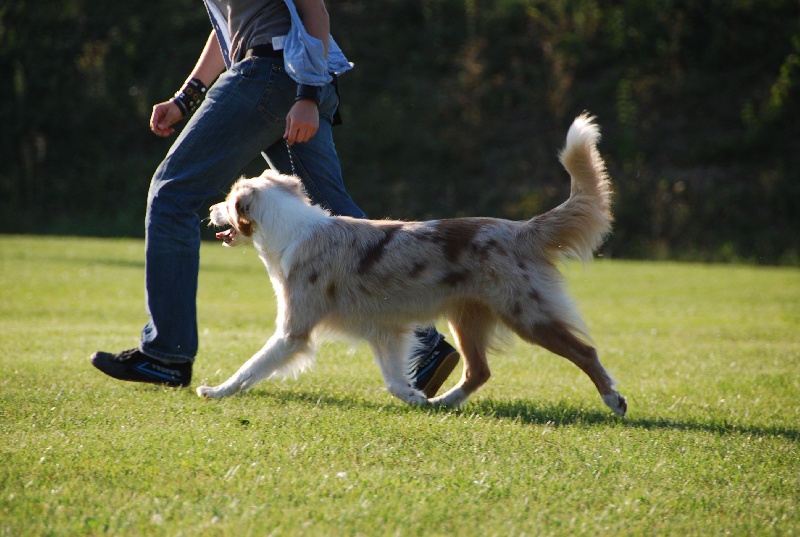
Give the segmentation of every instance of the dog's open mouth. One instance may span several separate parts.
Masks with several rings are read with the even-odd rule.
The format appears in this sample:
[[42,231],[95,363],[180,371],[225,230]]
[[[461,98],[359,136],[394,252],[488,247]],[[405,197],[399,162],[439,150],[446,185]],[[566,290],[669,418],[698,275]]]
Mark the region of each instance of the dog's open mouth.
[[225,244],[229,244],[234,241],[236,235],[236,231],[233,227],[229,229],[221,232],[216,233],[216,238],[223,241]]

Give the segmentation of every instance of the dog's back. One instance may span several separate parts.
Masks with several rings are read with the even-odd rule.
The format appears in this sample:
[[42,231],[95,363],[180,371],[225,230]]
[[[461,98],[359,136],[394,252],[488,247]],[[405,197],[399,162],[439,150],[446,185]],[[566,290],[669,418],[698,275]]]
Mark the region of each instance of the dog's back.
[[[569,255],[588,261],[611,227],[609,180],[596,146],[600,132],[589,116],[584,115],[577,118],[570,129],[560,159],[572,178],[571,196],[563,204],[528,221],[513,221],[481,217],[437,220],[425,222],[375,221],[335,217],[305,237],[303,247],[294,251],[291,280],[305,283],[290,287],[303,295],[302,303],[315,302],[331,316],[373,317],[377,314],[425,320],[441,315],[454,300],[470,300],[485,303],[503,318],[519,317],[518,311],[548,309],[566,320],[573,330],[585,334],[585,330],[569,301],[553,290],[560,287],[561,277],[555,265],[557,261]],[[526,306],[525,300],[530,294],[540,297]]]

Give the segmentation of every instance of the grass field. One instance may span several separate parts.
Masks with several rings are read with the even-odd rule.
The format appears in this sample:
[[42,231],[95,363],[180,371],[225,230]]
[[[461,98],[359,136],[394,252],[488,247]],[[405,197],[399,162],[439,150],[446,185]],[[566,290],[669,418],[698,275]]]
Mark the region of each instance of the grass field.
[[[592,331],[604,364],[613,371],[629,404],[629,414],[620,420],[605,408],[589,380],[570,363],[512,338],[504,353],[490,357],[494,376],[463,410],[411,409],[388,395],[366,346],[324,345],[315,368],[297,380],[264,382],[247,394],[217,401],[202,400],[189,391],[109,380],[89,365],[92,351],[135,347],[144,319],[142,242],[0,236],[0,535],[405,535],[511,536],[582,535],[799,535],[800,521],[800,270],[789,269],[604,261],[567,267],[569,286]],[[193,384],[223,381],[264,342],[275,326],[272,290],[255,251],[203,244],[199,302],[201,345]]]

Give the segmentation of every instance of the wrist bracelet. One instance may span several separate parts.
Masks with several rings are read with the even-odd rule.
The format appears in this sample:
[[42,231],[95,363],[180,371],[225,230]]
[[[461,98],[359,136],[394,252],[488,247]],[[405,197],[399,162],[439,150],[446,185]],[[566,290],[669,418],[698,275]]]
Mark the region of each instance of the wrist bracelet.
[[322,87],[303,84],[298,84],[295,101],[306,100],[313,100],[319,107]]
[[193,78],[184,85],[174,96],[174,101],[184,115],[184,117],[192,113],[199,107],[205,96],[207,89],[203,82],[196,78]]
[[184,118],[185,117],[186,117],[189,113],[186,107],[182,101],[176,96],[172,98],[172,102],[179,108]]

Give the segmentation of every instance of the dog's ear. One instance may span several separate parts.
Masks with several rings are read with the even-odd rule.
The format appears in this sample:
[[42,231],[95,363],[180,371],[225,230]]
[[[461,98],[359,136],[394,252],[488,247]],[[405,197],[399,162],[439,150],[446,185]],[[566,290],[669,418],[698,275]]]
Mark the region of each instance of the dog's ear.
[[232,223],[238,232],[247,237],[252,237],[254,229],[253,219],[249,215],[254,203],[255,192],[252,188],[239,188],[234,200],[234,211]]

